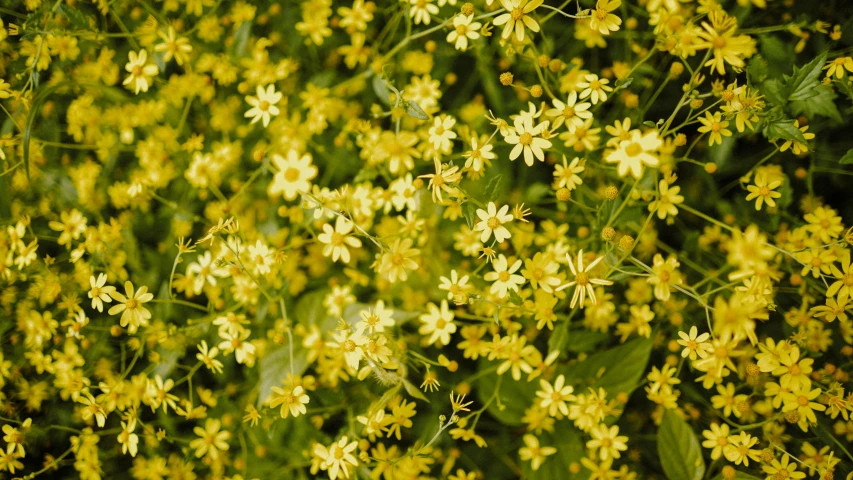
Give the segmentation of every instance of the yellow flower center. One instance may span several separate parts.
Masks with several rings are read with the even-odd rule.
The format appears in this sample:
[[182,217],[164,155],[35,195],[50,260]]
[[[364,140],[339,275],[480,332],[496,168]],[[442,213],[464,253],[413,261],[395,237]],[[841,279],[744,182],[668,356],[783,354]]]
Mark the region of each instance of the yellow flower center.
[[726,44],[726,39],[721,36],[717,36],[712,42],[713,47],[716,49],[721,49],[725,48]]
[[759,192],[761,196],[767,196],[769,195],[771,190],[767,187],[765,186],[760,188]]
[[435,327],[436,325],[436,329],[441,330],[442,330],[446,327],[447,323],[443,318],[439,318],[436,322]]
[[289,182],[294,182],[298,180],[300,176],[299,168],[290,167],[285,170],[284,175],[285,179]]
[[264,100],[259,102],[258,107],[261,111],[266,111],[269,109],[270,105],[271,104],[267,101]]
[[499,273],[498,278],[501,282],[506,282],[510,279],[510,275],[509,272],[505,271]]
[[848,273],[843,276],[842,280],[844,285],[848,287],[853,287],[853,271],[850,272],[852,273]]
[[586,286],[589,282],[589,275],[585,272],[579,272],[576,277],[576,282],[578,286]]
[[134,298],[129,298],[126,303],[126,309],[128,310],[132,310],[137,309],[139,305],[138,301]]
[[625,150],[626,154],[629,156],[633,157],[638,155],[643,152],[643,148],[638,144],[639,143],[633,142],[627,146]]
[[523,12],[521,8],[514,8],[511,13],[511,17],[513,21],[517,21],[521,20],[523,16]]
[[528,146],[532,144],[533,136],[529,133],[524,133],[519,136],[519,143],[524,146]]
[[809,400],[806,396],[801,395],[797,397],[797,402],[800,406],[804,407],[809,405]]
[[356,347],[356,345],[354,341],[350,340],[346,340],[342,345],[342,349],[346,352],[351,352],[355,351]]
[[487,221],[487,225],[489,229],[494,230],[501,226],[501,221],[496,217],[490,217]]
[[467,25],[462,24],[464,25],[460,25],[456,26],[455,30],[458,35],[462,36],[466,34],[468,29]]

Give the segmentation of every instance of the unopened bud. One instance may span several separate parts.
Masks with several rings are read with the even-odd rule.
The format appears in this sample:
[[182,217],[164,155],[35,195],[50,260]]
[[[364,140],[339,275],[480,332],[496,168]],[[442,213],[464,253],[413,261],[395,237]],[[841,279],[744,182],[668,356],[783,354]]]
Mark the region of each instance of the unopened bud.
[[509,72],[505,72],[500,75],[499,80],[502,85],[507,86],[511,85],[513,82],[513,74]]
[[624,250],[630,250],[633,248],[634,244],[634,238],[629,235],[624,235],[619,241],[619,247]]
[[571,197],[571,191],[566,188],[560,188],[556,193],[556,198],[560,201],[564,202],[569,200]]
[[619,192],[616,186],[607,186],[604,190],[604,195],[607,200],[615,200],[617,197]]
[[601,235],[602,239],[606,241],[612,241],[615,237],[617,232],[616,231],[613,227],[608,227],[603,228]]

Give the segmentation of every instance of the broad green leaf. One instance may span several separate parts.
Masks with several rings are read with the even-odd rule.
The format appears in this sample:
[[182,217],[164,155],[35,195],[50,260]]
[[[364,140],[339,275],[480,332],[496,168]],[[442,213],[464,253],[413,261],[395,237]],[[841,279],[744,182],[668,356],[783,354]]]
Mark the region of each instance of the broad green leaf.
[[644,338],[637,338],[619,346],[593,354],[586,359],[576,364],[566,367],[564,372],[569,382],[576,384],[576,390],[586,391],[586,387],[603,387],[607,392],[609,397],[621,392],[629,394],[635,389],[646,368],[652,347],[652,340]]
[[787,141],[790,140],[799,142],[804,144],[807,142],[801,131],[794,125],[794,121],[789,119],[784,119],[771,122],[765,127],[764,132],[765,137],[769,140],[780,139]]
[[596,331],[580,330],[581,331],[569,332],[568,337],[565,347],[568,351],[579,353],[584,353],[594,351],[597,345],[609,338],[608,334]]
[[754,55],[750,60],[746,69],[747,77],[749,81],[752,85],[757,85],[765,81],[768,75],[768,62],[760,55]]
[[762,83],[759,88],[760,92],[767,100],[770,104],[782,106],[786,102],[779,84],[779,80],[768,80]]
[[705,465],[699,442],[690,426],[673,411],[665,410],[657,438],[657,448],[663,470],[669,480],[701,480],[705,472]]
[[[513,426],[521,425],[525,410],[531,405],[535,398],[535,392],[539,387],[536,379],[533,384],[526,381],[527,374],[523,375],[520,381],[513,380],[509,370],[501,377],[494,373],[482,376],[476,383],[478,398],[482,405],[488,403],[494,392],[499,378],[501,378],[498,401],[494,400],[489,403],[487,410],[490,414],[503,424]],[[494,367],[496,363],[483,360],[479,364],[479,369],[482,370]]]
[[[291,315],[293,316],[292,320],[309,327],[315,325],[322,330],[324,326],[328,324],[329,317],[326,308],[323,303],[328,292],[324,289],[320,289],[301,295]],[[332,319],[332,326],[336,321],[336,319]]]
[[795,115],[804,115],[810,119],[817,115],[823,116],[839,122],[844,121],[837,107],[834,102],[836,96],[830,88],[824,85],[820,85],[814,88],[815,95],[805,100],[792,101],[789,105],[792,113]]
[[853,164],[853,149],[849,149],[846,153],[839,161],[840,164],[845,165],[849,164]]
[[406,113],[410,116],[422,120],[428,120],[429,117],[427,115],[416,102],[406,101]]
[[785,90],[785,98],[789,101],[799,101],[808,99],[816,95],[816,87],[820,85],[820,76],[827,57],[828,52],[824,52],[801,68],[795,66],[793,74],[790,77],[784,76]]
[[497,174],[490,179],[485,188],[485,198],[489,201],[494,201],[497,199],[498,195],[501,186],[502,174]]
[[568,329],[568,322],[564,320],[556,324],[554,329],[549,338],[548,343],[548,351],[549,353],[557,351],[562,353],[566,348],[571,334]]
[[273,345],[268,349],[263,357],[259,359],[259,384],[258,405],[262,405],[272,393],[272,387],[281,386],[284,380],[291,374],[298,376],[304,373],[308,365],[307,352],[298,341],[293,344],[293,361],[291,365],[290,345]]

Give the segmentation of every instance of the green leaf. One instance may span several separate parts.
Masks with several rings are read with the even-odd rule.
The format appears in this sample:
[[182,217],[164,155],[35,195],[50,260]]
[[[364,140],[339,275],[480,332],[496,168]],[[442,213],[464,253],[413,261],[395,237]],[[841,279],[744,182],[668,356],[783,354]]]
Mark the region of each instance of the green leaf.
[[853,164],[853,149],[849,149],[846,153],[839,161],[840,164],[844,165]]
[[608,391],[608,396],[623,393],[630,394],[637,386],[640,379],[645,371],[652,348],[652,340],[644,338],[636,338],[621,345],[592,355],[577,364],[566,367],[564,372],[569,382],[578,385],[580,390],[584,390],[588,387],[601,387]]
[[781,88],[782,88],[777,80],[767,80],[760,85],[759,90],[761,93],[767,100],[770,104],[782,106],[786,101],[782,93]]
[[417,399],[422,400],[428,403],[430,402],[425,395],[413,384],[409,381],[403,378],[403,385],[407,393],[411,396]]
[[515,290],[509,290],[508,293],[508,298],[510,303],[515,305],[519,305],[523,304],[523,300]]
[[615,82],[615,87],[618,88],[627,88],[633,81],[633,77],[631,77],[624,79],[620,79]]
[[804,144],[807,142],[803,134],[798,128],[794,126],[794,121],[789,119],[783,119],[768,123],[763,132],[767,140],[782,139],[786,141],[790,140],[799,142]]
[[550,186],[546,184],[542,183],[534,183],[528,187],[524,197],[525,202],[529,204],[537,204],[544,198],[545,198],[551,194],[552,190]]
[[472,229],[474,228],[474,225],[477,220],[476,211],[476,206],[472,202],[468,201],[465,205],[466,205],[463,211],[463,215],[466,221],[467,226]]
[[87,18],[80,9],[71,7],[64,3],[59,4],[59,12],[65,16],[73,27],[78,30],[89,28],[89,23]]
[[830,88],[824,85],[820,85],[814,88],[815,95],[805,100],[792,101],[789,105],[792,113],[795,115],[804,115],[810,119],[817,115],[823,116],[839,122],[843,122],[843,118],[834,102],[836,96]]
[[234,35],[232,47],[232,55],[236,58],[242,57],[245,53],[251,33],[253,22],[251,21],[244,21],[238,26]]
[[808,99],[816,95],[815,88],[820,85],[820,77],[822,69],[826,61],[828,52],[824,52],[801,68],[794,67],[794,72],[790,77],[784,76],[785,90],[785,98],[789,101],[799,101]]
[[[509,371],[501,376],[494,373],[481,377],[477,382],[477,390],[478,398],[483,405],[488,404],[487,410],[492,416],[505,425],[518,426],[522,424],[525,409],[531,405],[535,398],[535,392],[538,387],[538,383],[527,383],[525,374],[520,381],[514,381]],[[499,401],[488,402],[495,390],[499,377],[500,379]],[[483,360],[479,364],[479,369],[483,370],[494,367],[494,363]]]
[[406,101],[406,113],[410,116],[422,120],[428,120],[429,117],[427,115],[416,102]]
[[502,176],[501,174],[497,174],[490,179],[486,186],[484,191],[486,200],[489,201],[494,201],[497,199],[499,190],[501,185]]
[[768,75],[768,62],[760,55],[754,55],[748,64],[746,71],[748,80],[751,84],[756,85],[764,82]]
[[307,352],[298,341],[293,343],[293,363],[291,363],[290,345],[276,345],[268,349],[266,353],[259,361],[259,385],[258,406],[262,405],[272,393],[272,387],[281,386],[283,381],[292,373],[297,376],[302,375],[308,367]]
[[323,303],[328,292],[324,289],[312,291],[306,294],[302,294],[297,302],[292,314],[295,321],[309,327],[315,325],[322,330],[327,329],[333,329],[337,323],[337,319],[333,318],[328,315],[327,310]]
[[388,87],[388,83],[385,79],[378,75],[373,76],[372,84],[374,91],[382,103],[386,105],[391,106],[391,91]]
[[700,445],[691,427],[673,411],[665,410],[657,438],[657,448],[663,470],[667,477],[671,480],[701,480],[705,472],[705,465]]
[[584,353],[593,351],[597,345],[606,340],[609,336],[608,334],[596,331],[583,330],[569,333],[568,340],[565,346],[567,350],[578,353]]

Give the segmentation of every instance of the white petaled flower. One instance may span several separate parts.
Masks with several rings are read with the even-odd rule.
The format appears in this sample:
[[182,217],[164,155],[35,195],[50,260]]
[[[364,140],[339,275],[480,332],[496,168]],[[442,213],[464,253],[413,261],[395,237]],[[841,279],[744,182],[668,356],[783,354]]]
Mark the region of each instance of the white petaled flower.
[[485,274],[484,279],[493,283],[490,289],[491,293],[496,295],[501,298],[506,297],[508,290],[518,291],[519,285],[525,284],[525,280],[523,276],[514,273],[518,271],[522,264],[521,260],[517,260],[509,267],[507,259],[502,253],[492,264],[495,271]]
[[574,280],[557,288],[556,291],[561,291],[572,286],[576,287],[570,304],[570,308],[574,308],[576,304],[580,303],[580,308],[584,307],[585,296],[589,296],[594,305],[597,303],[593,287],[593,285],[608,286],[613,284],[612,281],[601,279],[590,278],[589,272],[605,257],[602,256],[597,258],[584,268],[583,255],[583,250],[579,250],[577,260],[577,268],[574,264],[572,259],[568,253],[566,253],[567,262],[572,273],[576,277]]
[[444,153],[450,152],[452,148],[452,140],[457,138],[457,134],[450,129],[456,124],[456,120],[449,116],[443,115],[434,118],[434,124],[429,130],[429,140],[435,150]]
[[481,36],[478,32],[482,25],[480,22],[472,22],[473,18],[473,14],[467,16],[460,14],[453,18],[453,25],[454,29],[448,34],[446,38],[448,42],[453,44],[456,50],[465,51],[468,47],[468,41],[477,39]]
[[261,120],[265,128],[270,122],[271,116],[277,116],[280,112],[279,108],[275,105],[282,99],[282,92],[275,92],[275,85],[269,85],[265,88],[259,85],[257,88],[257,97],[247,96],[244,99],[253,107],[244,114],[246,118],[252,118],[251,125]]
[[534,157],[540,161],[544,162],[544,149],[551,148],[552,144],[550,141],[540,137],[541,134],[548,129],[549,122],[546,121],[534,126],[532,117],[519,115],[514,119],[514,132],[504,138],[506,142],[515,145],[510,153],[510,160],[514,160],[523,154],[525,162],[528,166],[533,166],[534,162]]
[[509,206],[505,205],[498,210],[494,202],[490,202],[487,206],[487,210],[478,209],[475,214],[482,220],[476,224],[474,228],[475,231],[482,231],[480,241],[485,243],[494,232],[496,242],[501,243],[512,236],[503,224],[512,221],[514,217],[512,214],[508,214]]

